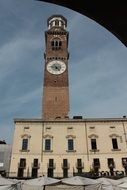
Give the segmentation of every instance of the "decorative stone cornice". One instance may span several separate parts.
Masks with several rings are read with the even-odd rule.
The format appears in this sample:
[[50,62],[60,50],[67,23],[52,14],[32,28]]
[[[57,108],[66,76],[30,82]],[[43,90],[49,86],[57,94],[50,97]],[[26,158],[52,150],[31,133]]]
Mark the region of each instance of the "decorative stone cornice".
[[112,134],[108,136],[112,138],[115,137],[121,137],[117,134],[113,133],[114,134]]
[[72,138],[73,139],[77,137],[74,135],[67,135],[66,138]]
[[20,138],[31,138],[31,135],[26,134],[24,134],[20,136],[22,137]]
[[53,136],[48,134],[47,134],[42,137],[44,138],[51,138],[49,139],[53,138]]
[[92,134],[87,137],[91,138],[98,138],[98,135],[94,134]]

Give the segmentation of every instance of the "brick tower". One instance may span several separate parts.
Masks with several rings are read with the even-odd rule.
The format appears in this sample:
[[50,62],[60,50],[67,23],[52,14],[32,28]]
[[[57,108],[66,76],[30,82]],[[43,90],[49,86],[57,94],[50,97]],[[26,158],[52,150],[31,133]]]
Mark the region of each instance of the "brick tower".
[[68,49],[68,33],[66,30],[67,25],[67,21],[63,16],[59,15],[54,15],[49,18],[47,22],[48,26],[48,30],[45,33],[45,51],[44,55],[45,61],[44,78],[43,95],[42,118],[45,119],[49,119],[66,118],[68,117],[69,107],[69,95],[68,74],[68,56],[69,58]]

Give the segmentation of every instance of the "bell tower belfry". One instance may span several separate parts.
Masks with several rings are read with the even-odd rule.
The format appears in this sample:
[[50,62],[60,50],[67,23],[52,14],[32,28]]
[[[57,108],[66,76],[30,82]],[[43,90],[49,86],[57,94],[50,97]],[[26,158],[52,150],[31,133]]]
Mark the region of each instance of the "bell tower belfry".
[[42,118],[45,119],[68,118],[69,108],[69,94],[68,73],[68,60],[69,56],[68,49],[68,38],[69,34],[66,30],[67,25],[67,21],[63,16],[59,15],[54,15],[50,17],[49,18],[47,22],[48,28],[48,29],[45,33],[45,50],[44,57],[45,61],[44,78],[43,93]]

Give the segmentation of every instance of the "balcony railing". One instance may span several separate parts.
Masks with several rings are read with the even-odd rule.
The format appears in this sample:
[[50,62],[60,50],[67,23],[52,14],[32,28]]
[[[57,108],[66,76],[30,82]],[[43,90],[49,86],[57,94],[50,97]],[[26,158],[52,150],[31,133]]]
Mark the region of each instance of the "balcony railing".
[[32,163],[31,166],[33,168],[39,169],[40,167],[40,163],[34,164],[36,163]]
[[18,168],[24,168],[25,170],[26,166],[26,163],[22,162],[24,163],[20,162],[22,163],[18,163]]
[[99,152],[99,149],[91,149],[90,152],[97,153],[95,152]]
[[65,164],[62,163],[61,165],[62,169],[69,169],[70,168],[70,164],[69,163]]
[[108,166],[111,170],[111,168],[115,168],[115,163],[113,161],[112,163],[108,163]]
[[56,168],[56,164],[54,163],[52,164],[48,163],[47,166],[47,168],[51,169],[55,169]]
[[95,163],[97,164],[93,164],[93,168],[100,168],[100,163]]
[[76,168],[79,169],[83,169],[84,167],[84,163],[80,162],[82,163],[76,163]]

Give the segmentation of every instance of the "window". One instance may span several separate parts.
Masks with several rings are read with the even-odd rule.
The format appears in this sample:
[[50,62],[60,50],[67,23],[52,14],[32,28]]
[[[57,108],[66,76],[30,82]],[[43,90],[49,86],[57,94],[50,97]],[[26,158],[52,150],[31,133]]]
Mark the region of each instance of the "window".
[[59,20],[55,20],[55,25],[58,26],[59,26]]
[[32,170],[31,177],[33,178],[37,178],[38,176],[38,172],[39,166],[38,159],[34,159],[33,162]]
[[55,47],[53,46],[55,45],[54,41],[51,41],[51,46]]
[[93,166],[96,167],[100,167],[100,162],[98,158],[94,159],[93,160]]
[[68,168],[68,160],[67,159],[63,159],[63,168]]
[[38,159],[34,159],[33,161],[32,168],[31,177],[33,178],[37,178],[38,176],[38,172],[39,166]]
[[62,43],[63,42],[59,39],[55,39],[51,41],[52,50],[57,50],[61,49]]
[[47,171],[48,177],[53,177],[54,175],[54,171],[55,167],[54,163],[54,159],[49,159],[49,161]]
[[115,166],[114,159],[112,158],[108,158],[108,166],[110,170],[110,175],[113,176],[114,174],[114,170]]
[[74,150],[74,146],[73,139],[68,139],[68,149],[69,151]]
[[38,167],[38,159],[34,159],[33,161],[33,165],[34,167]]
[[45,139],[45,150],[50,151],[51,149],[51,139]]
[[99,171],[100,166],[100,162],[98,158],[94,158],[96,159],[93,159],[93,169],[95,173],[98,173]]
[[127,165],[127,158],[122,158],[122,163],[123,167],[125,165]]
[[26,167],[26,159],[22,158],[20,160],[19,167],[24,168]]
[[67,178],[68,176],[68,168],[69,170],[68,160],[67,159],[63,159],[63,178]]
[[123,158],[122,159],[122,164],[124,168],[126,176],[127,174],[127,158],[125,157]]
[[61,26],[64,27],[64,23],[65,22],[61,21]]
[[19,163],[18,166],[18,171],[17,176],[18,178],[22,178],[24,175],[24,170],[26,167],[26,159],[22,158],[21,158]]
[[54,159],[49,159],[49,168],[53,168],[54,166]]
[[127,158],[122,158],[122,165],[125,167],[127,167]]
[[108,158],[107,162],[108,160],[108,167],[110,168],[114,168],[114,159],[112,158]]
[[33,178],[37,178],[38,176],[38,168],[32,168],[31,177]]
[[81,174],[82,172],[83,166],[82,159],[77,159],[77,167],[76,165],[78,174]]
[[97,146],[96,139],[91,139],[91,148],[92,150],[96,150],[97,148]]
[[53,22],[50,23],[50,29],[53,25]]
[[112,138],[112,143],[113,149],[118,149],[118,147],[117,138]]
[[82,166],[82,160],[81,159],[77,159],[77,166],[80,167]]
[[47,171],[47,176],[53,178],[54,174],[54,172],[53,168],[48,168]]
[[22,142],[22,150],[28,150],[28,139],[23,139]]
[[83,165],[82,159],[77,159],[77,168],[83,168],[84,167],[84,163]]

